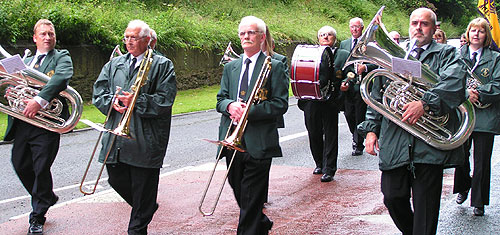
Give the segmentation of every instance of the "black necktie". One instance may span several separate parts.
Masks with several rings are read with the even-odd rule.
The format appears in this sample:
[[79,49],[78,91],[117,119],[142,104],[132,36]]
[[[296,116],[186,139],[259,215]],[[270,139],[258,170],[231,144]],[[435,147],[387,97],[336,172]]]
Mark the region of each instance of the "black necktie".
[[475,52],[472,54],[472,67],[474,67],[477,61],[477,54],[479,53]]
[[358,39],[356,38],[355,37],[352,48],[351,47],[351,51],[354,49],[357,44]]
[[419,60],[421,55],[424,51],[424,49],[422,48],[415,48],[414,50],[416,53],[415,57],[418,61]]
[[42,54],[38,56],[37,59],[37,60],[34,65],[33,68],[37,70],[39,69],[41,62],[46,55],[47,54]]
[[240,86],[239,98],[244,101],[246,93],[248,89],[248,80],[249,66],[251,62],[251,61],[248,57],[245,61],[246,66],[245,70],[241,79]]
[[129,69],[129,77],[131,77],[134,71],[137,60],[138,59],[134,57],[132,60],[132,62]]

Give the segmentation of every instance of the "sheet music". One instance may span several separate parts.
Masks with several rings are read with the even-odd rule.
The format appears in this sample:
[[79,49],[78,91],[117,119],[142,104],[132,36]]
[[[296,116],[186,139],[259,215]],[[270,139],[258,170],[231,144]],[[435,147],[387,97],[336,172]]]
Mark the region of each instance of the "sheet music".
[[421,61],[407,60],[401,58],[393,57],[392,60],[392,72],[397,73],[409,75],[419,78],[421,77]]
[[2,65],[6,72],[10,74],[12,74],[23,70],[27,68],[23,61],[22,60],[19,54],[15,54],[17,55],[0,60],[0,65]]

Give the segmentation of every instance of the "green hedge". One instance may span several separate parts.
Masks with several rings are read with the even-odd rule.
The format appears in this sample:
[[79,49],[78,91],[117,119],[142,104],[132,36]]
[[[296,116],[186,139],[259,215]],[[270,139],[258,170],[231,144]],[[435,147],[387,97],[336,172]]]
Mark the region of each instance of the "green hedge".
[[[210,50],[216,48],[224,48],[228,41],[238,42],[236,31],[239,20],[245,15],[254,15],[263,19],[268,24],[273,35],[279,43],[287,43],[292,41],[315,42],[316,30],[325,25],[330,25],[337,29],[339,41],[349,37],[348,20],[356,15],[368,22],[381,5],[387,5],[384,15],[384,22],[389,30],[397,30],[407,35],[408,13],[417,6],[432,5],[423,0],[355,0],[252,0],[225,0],[221,1],[209,0],[147,0],[143,1],[131,0],[88,0],[0,0],[0,44],[7,43],[13,44],[21,40],[31,40],[33,26],[38,19],[45,18],[52,20],[56,27],[59,45],[78,45],[83,43],[97,45],[108,51],[115,45],[119,43],[128,22],[133,19],[142,19],[157,31],[159,38],[158,47],[163,48],[197,48]],[[447,24],[445,19],[444,28],[449,36],[458,36],[466,26]]]

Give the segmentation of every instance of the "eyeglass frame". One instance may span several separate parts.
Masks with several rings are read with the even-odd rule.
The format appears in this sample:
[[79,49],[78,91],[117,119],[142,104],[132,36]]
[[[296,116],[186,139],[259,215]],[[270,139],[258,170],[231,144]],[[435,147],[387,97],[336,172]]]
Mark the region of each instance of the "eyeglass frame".
[[244,37],[247,33],[250,37],[251,36],[257,35],[257,33],[262,33],[261,31],[255,30],[247,30],[249,31],[242,32],[238,32],[238,34],[240,37]]
[[138,38],[137,38],[133,36],[128,36],[127,38],[125,35],[123,39],[122,37],[122,42],[126,43],[127,41],[136,42],[145,38],[147,37],[145,36]]

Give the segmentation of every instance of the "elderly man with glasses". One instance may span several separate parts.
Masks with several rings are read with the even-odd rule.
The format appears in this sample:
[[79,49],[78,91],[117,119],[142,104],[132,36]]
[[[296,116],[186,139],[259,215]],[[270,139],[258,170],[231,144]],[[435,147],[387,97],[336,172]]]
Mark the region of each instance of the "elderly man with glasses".
[[326,100],[299,100],[298,107],[304,111],[304,117],[306,128],[308,132],[309,142],[310,149],[315,163],[315,168],[312,173],[321,175],[320,182],[328,182],[332,181],[337,169],[338,147],[338,114],[342,104],[341,94],[339,88],[342,80],[346,77],[342,69],[349,55],[348,51],[334,47],[337,41],[336,30],[330,26],[324,26],[318,30],[317,34],[319,45],[328,47],[327,49],[332,51],[333,58],[326,58],[327,52],[323,56],[320,71],[327,71],[324,66],[329,66],[328,61],[333,59],[334,63],[333,73],[329,74],[320,72],[320,83],[325,84],[329,81],[333,86],[333,94]]
[[[109,156],[106,163],[109,178],[108,182],[113,188],[132,208],[128,229],[128,234],[147,234],[147,228],[155,213],[158,208],[157,197],[160,169],[163,164],[169,138],[172,107],[176,93],[176,83],[173,62],[161,55],[153,54],[147,82],[143,87],[137,90],[138,94],[132,114],[130,129],[131,139],[107,133],[104,134],[99,160],[103,161],[109,150]],[[128,51],[125,55],[114,58],[104,66],[94,86],[93,97],[93,104],[105,115],[109,114],[105,128],[114,129],[131,103],[134,93],[129,89],[135,80],[140,68],[141,61],[145,59],[145,54],[149,47],[151,30],[145,22],[138,20],[132,20],[125,31],[123,40]],[[114,103],[112,97],[116,97]]]
[[[283,156],[279,143],[278,128],[278,119],[288,110],[288,80],[285,73],[285,66],[281,61],[272,59],[270,75],[261,89],[262,93],[262,102],[252,105],[248,111],[248,122],[242,140],[242,144],[245,152],[238,151],[234,154],[234,150],[223,149],[222,156],[225,156],[228,165],[234,156],[234,160],[228,174],[228,180],[232,188],[240,210],[237,234],[267,234],[274,224],[263,212],[263,205],[267,195],[269,174],[272,158]],[[217,95],[217,102],[216,109],[221,115],[219,130],[219,140],[224,140],[228,129],[232,128],[246,110],[246,102],[258,78],[266,56],[261,50],[261,45],[266,38],[266,24],[259,18],[252,16],[243,17],[239,25],[238,33],[244,53],[240,58],[225,65],[221,81],[221,87]]]

